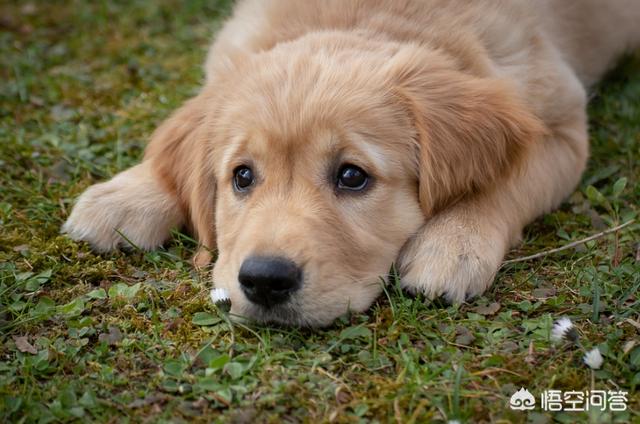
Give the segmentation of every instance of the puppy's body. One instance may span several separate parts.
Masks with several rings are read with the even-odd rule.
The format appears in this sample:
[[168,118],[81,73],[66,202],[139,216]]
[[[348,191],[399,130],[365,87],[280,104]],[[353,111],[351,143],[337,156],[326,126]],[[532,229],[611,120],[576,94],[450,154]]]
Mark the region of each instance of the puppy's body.
[[[556,207],[577,185],[588,155],[585,88],[596,82],[620,53],[640,43],[640,4],[634,0],[527,1],[399,0],[309,0],[305,2],[249,0],[240,3],[209,51],[204,88],[155,132],[142,164],[86,191],[63,228],[74,238],[88,241],[99,250],[110,250],[124,243],[116,228],[138,245],[149,249],[162,243],[172,226],[188,225],[205,247],[219,249],[213,284],[230,290],[234,313],[260,320],[323,326],[348,309],[365,310],[380,292],[379,279],[397,261],[405,289],[432,297],[443,295],[456,302],[483,292],[491,282],[508,248],[518,241],[522,228],[535,217]],[[299,280],[281,304],[255,302],[255,282],[268,280],[241,275],[253,258],[283,257],[300,269]],[[368,174],[367,184],[357,191],[341,188],[336,173],[353,164]],[[256,174],[247,191],[239,190],[232,179],[243,166]],[[281,287],[267,292],[280,299]]]

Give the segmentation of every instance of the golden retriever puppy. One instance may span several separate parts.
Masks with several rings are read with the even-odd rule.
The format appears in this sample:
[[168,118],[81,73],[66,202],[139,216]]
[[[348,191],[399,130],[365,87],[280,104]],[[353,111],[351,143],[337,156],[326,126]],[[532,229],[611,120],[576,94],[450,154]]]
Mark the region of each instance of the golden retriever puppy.
[[557,206],[577,185],[588,156],[588,146],[585,89],[606,71],[616,56],[640,43],[640,2],[633,0],[486,0],[246,0],[240,2],[211,47],[206,63],[206,81],[200,92],[157,129],[140,164],[115,176],[112,180],[90,187],[80,198],[63,228],[73,239],[87,241],[100,252],[128,245],[121,233],[138,246],[149,250],[165,242],[172,228],[185,226],[194,232],[203,247],[195,260],[201,265],[211,260],[208,250],[217,250],[212,283],[230,293],[233,314],[258,321],[307,326],[325,326],[347,311],[365,311],[381,292],[383,280],[395,262],[406,291],[459,302],[483,292],[491,283],[508,249],[518,242],[524,225]]

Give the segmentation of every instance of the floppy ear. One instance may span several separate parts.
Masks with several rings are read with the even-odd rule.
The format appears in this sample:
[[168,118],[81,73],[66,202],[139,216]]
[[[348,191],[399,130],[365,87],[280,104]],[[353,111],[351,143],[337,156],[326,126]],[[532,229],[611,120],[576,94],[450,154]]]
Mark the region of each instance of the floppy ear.
[[400,51],[389,64],[396,91],[408,109],[415,126],[418,152],[419,200],[425,215],[429,217],[465,195],[485,189],[509,172],[517,168],[524,156],[528,145],[540,139],[545,132],[544,124],[519,100],[514,89],[504,82],[496,79],[475,77],[457,70],[452,63],[435,53],[431,56],[422,52]]
[[209,97],[202,93],[187,102],[163,123],[153,134],[145,152],[144,161],[151,160],[153,171],[166,190],[176,195],[184,216],[188,217],[189,227],[195,234],[200,245],[199,251],[194,258],[196,266],[205,266],[211,259],[210,250],[215,248],[214,206],[215,190],[215,181],[206,150],[206,128],[204,124],[208,108],[212,107]]

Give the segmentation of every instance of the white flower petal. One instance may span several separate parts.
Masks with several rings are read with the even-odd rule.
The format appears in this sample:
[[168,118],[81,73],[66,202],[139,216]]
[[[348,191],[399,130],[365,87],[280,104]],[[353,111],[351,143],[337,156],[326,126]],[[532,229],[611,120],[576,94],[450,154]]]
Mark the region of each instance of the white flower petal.
[[551,332],[551,340],[558,342],[564,339],[572,328],[573,328],[573,324],[570,318],[566,317],[562,317],[554,323]]
[[583,360],[586,365],[593,369],[598,369],[603,365],[604,360],[598,347],[596,347],[590,351],[585,354]]
[[215,288],[210,291],[210,296],[213,303],[217,303],[229,301],[230,299],[229,295],[226,289],[219,288]]

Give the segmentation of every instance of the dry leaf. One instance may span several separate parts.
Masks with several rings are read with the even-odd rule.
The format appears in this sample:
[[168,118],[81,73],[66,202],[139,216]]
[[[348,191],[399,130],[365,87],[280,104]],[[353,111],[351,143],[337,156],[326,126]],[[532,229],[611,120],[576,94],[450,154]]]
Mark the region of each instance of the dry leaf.
[[459,325],[456,329],[457,336],[455,342],[457,344],[465,346],[471,345],[475,339],[475,337],[470,331],[470,330],[465,327]]
[[38,352],[36,348],[28,342],[27,336],[14,336],[13,338],[17,348],[20,352],[26,353],[37,354]]
[[351,397],[349,393],[341,386],[340,386],[336,389],[335,393],[335,397],[338,404],[343,404],[348,403],[351,399]]
[[100,342],[105,342],[109,345],[114,345],[121,341],[123,337],[122,333],[118,327],[114,326],[109,326],[109,332],[100,334],[98,338]]
[[548,298],[553,297],[556,295],[556,289],[553,287],[541,287],[533,290],[532,294],[535,298],[540,299],[544,299]]
[[627,341],[623,346],[623,353],[626,354],[632,350],[636,344],[637,342],[634,340],[629,340],[631,341]]
[[494,302],[488,305],[478,306],[477,307],[473,309],[473,311],[481,315],[494,315],[500,310],[501,306],[498,302]]
[[137,399],[129,403],[128,408],[135,409],[147,406],[156,404],[161,403],[161,404],[167,402],[170,398],[170,396],[163,394],[160,393],[156,394],[152,394],[146,397],[141,399]]
[[630,318],[625,319],[625,321],[633,326],[637,329],[640,330],[640,323]]
[[13,251],[17,252],[22,254],[24,252],[28,252],[29,248],[29,245],[25,244],[24,244],[17,246],[13,247]]
[[511,353],[515,352],[519,350],[519,345],[516,343],[512,341],[505,341],[502,345],[502,346],[501,350],[507,353]]
[[592,227],[596,229],[596,230],[603,231],[607,229],[608,229],[608,227],[604,221],[596,211],[592,209],[590,209],[588,213],[588,214],[590,218]]
[[20,10],[23,15],[33,15],[37,13],[37,9],[36,5],[32,2],[27,3],[23,4]]

